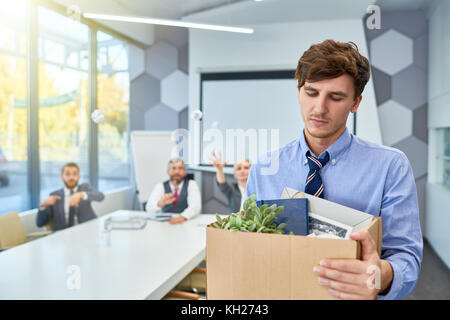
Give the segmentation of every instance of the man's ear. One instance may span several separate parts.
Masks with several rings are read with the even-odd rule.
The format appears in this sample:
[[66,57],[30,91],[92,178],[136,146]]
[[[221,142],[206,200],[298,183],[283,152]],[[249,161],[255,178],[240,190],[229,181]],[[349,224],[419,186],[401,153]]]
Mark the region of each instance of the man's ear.
[[355,113],[359,107],[360,104],[362,100],[362,95],[360,95],[360,96],[356,98],[352,107],[351,110],[352,113]]

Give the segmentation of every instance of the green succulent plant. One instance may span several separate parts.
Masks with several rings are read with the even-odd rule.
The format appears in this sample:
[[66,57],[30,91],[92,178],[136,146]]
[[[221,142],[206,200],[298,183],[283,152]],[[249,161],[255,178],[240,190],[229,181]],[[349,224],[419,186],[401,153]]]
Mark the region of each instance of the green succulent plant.
[[255,199],[255,195],[252,195],[244,201],[243,208],[241,212],[234,213],[222,220],[216,212],[216,217],[217,221],[212,224],[212,227],[234,231],[266,233],[284,234],[285,223],[276,224],[277,216],[283,211],[284,207],[282,206],[277,207],[276,204],[269,206],[265,204],[260,207],[257,206]]

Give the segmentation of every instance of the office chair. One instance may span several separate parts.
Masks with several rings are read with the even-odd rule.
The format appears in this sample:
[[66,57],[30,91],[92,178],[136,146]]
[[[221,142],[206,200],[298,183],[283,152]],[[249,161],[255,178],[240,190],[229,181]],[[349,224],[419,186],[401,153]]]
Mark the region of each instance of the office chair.
[[188,300],[197,300],[205,298],[206,288],[206,268],[196,268],[187,276],[171,291],[162,299],[169,300],[175,299]]
[[54,220],[52,217],[49,222],[45,225],[46,230],[51,233],[51,232],[55,230]]
[[48,231],[31,233],[27,234],[24,226],[19,216],[17,210],[0,216],[0,250],[5,250],[27,242],[34,239],[50,234]]

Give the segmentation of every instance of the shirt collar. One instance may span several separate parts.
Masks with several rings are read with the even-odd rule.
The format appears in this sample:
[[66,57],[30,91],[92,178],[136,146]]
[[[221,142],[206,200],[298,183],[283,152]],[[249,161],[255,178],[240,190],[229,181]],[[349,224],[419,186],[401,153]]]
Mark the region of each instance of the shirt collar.
[[[66,187],[64,187],[64,194],[66,195],[70,195],[70,189],[69,189]],[[78,186],[76,186],[73,190],[74,193],[77,192],[78,188]]]
[[[318,158],[323,158],[326,152],[328,152],[330,156],[330,161],[334,166],[336,163],[336,158],[349,147],[352,138],[350,133],[346,127],[345,130],[338,139],[321,154]],[[310,149],[305,139],[304,130],[302,130],[302,134],[300,136],[300,145],[302,150],[303,164],[306,165],[308,164],[306,156],[308,150],[313,156],[313,152]]]
[[[184,183],[184,178],[178,186],[178,187],[179,192],[182,188]],[[175,191],[175,187],[169,179],[169,183],[172,190]]]

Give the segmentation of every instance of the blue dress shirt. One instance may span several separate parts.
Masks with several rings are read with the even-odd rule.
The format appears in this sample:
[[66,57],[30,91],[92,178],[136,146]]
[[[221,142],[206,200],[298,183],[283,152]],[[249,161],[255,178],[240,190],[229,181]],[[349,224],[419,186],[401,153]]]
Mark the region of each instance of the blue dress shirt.
[[[381,258],[389,261],[393,269],[394,277],[389,292],[385,295],[379,295],[378,299],[401,299],[412,292],[417,282],[422,259],[423,242],[420,225],[418,203],[415,182],[411,166],[405,154],[399,150],[369,142],[351,134],[347,130],[325,151],[318,158],[323,158],[328,151],[331,160],[319,171],[324,185],[324,199],[368,213],[382,218],[382,251]],[[309,150],[303,131],[300,137],[277,150],[266,155],[266,161],[260,161],[251,167],[248,179],[245,197],[255,194],[257,200],[279,199],[285,186],[304,192],[309,167],[305,153]]]

